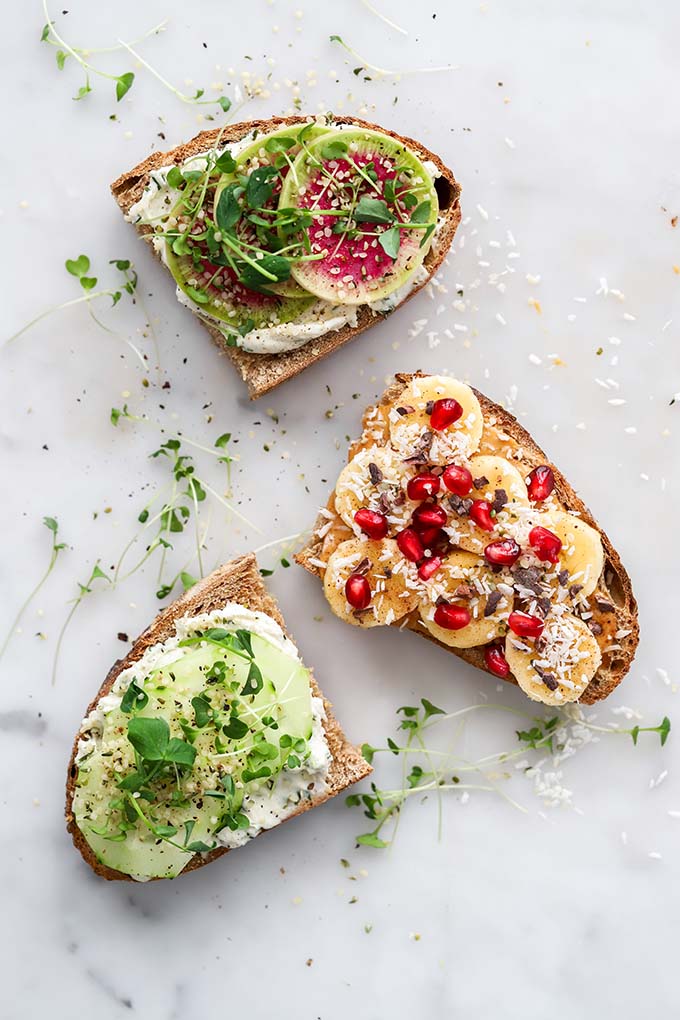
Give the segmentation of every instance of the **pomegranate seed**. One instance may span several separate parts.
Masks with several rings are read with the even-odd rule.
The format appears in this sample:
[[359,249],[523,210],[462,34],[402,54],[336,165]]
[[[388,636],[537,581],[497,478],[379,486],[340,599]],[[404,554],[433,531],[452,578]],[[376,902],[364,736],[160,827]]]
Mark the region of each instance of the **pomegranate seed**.
[[489,645],[484,652],[484,659],[487,669],[493,674],[501,678],[505,678],[509,675],[510,669],[509,665],[501,648],[496,645]]
[[487,545],[484,550],[484,556],[487,562],[494,566],[512,566],[521,554],[521,548],[514,539],[507,539],[493,542]]
[[354,515],[354,519],[359,527],[369,538],[377,540],[385,538],[388,532],[388,523],[386,517],[381,513],[364,508],[360,508]]
[[440,431],[448,427],[460,418],[463,413],[463,409],[461,405],[457,400],[450,398],[444,398],[434,402],[433,408],[430,417],[430,422],[433,429]]
[[515,634],[521,637],[537,638],[541,636],[544,628],[544,623],[540,618],[518,611],[513,611],[508,618],[508,626]]
[[467,495],[471,491],[473,483],[472,473],[466,468],[456,465],[449,465],[443,473],[443,478],[444,484],[448,490],[462,497]]
[[541,526],[537,526],[532,528],[529,534],[529,543],[539,559],[555,563],[559,562],[559,554],[562,548],[562,543],[559,537],[551,531]]
[[362,574],[356,573],[352,573],[348,578],[345,585],[345,593],[347,601],[354,609],[361,610],[366,608],[370,605],[371,599],[371,591],[370,586],[366,578]]
[[425,559],[418,569],[418,574],[421,580],[427,581],[439,570],[442,564],[442,560],[438,556],[435,556]]
[[548,466],[542,465],[535,468],[529,473],[527,486],[529,497],[533,502],[540,502],[546,500],[553,491],[555,482],[553,470]]
[[485,500],[474,500],[469,511],[469,516],[480,529],[490,532],[494,531],[494,523],[491,514],[491,506],[489,502]]
[[447,513],[441,505],[427,503],[429,504],[422,504],[413,512],[413,520],[414,526],[418,531],[431,528],[441,528],[447,523]]
[[440,478],[435,475],[427,473],[423,473],[409,480],[407,487],[407,494],[409,498],[416,501],[420,501],[434,496],[439,492],[440,486]]
[[399,549],[404,557],[412,562],[418,562],[424,557],[424,550],[419,537],[415,530],[411,528],[407,528],[397,534],[396,541]]
[[418,528],[418,534],[422,544],[425,549],[432,549],[435,545],[443,543],[448,541],[448,537],[440,528],[434,527]]
[[454,630],[459,630],[464,628],[470,623],[471,615],[468,609],[462,606],[445,602],[443,602],[436,606],[434,616],[434,622],[439,626],[445,629]]

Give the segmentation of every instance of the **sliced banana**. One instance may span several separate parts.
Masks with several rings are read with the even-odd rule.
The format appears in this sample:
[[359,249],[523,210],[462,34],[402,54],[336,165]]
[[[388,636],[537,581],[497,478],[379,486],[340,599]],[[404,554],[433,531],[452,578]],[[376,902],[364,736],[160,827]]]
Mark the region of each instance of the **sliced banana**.
[[[410,458],[422,453],[426,462],[439,465],[462,462],[474,454],[479,446],[483,428],[483,419],[479,402],[470,387],[457,380],[442,376],[415,377],[403,390],[389,411],[391,443],[402,458]],[[457,421],[441,431],[433,429],[427,407],[430,402],[450,398],[455,399],[463,407],[463,413]]]
[[556,534],[562,542],[562,547],[559,557],[559,563],[554,566],[555,573],[565,570],[569,573],[568,586],[576,585],[581,586],[580,594],[585,597],[593,593],[596,588],[604,566],[604,552],[601,537],[598,531],[574,515],[561,511],[553,510],[540,514],[537,523]]
[[[467,499],[486,499],[495,510],[493,532],[487,532],[478,527],[470,518],[457,516],[455,512],[450,515],[450,527],[447,531],[452,541],[464,549],[481,555],[489,542],[511,535],[517,525],[527,514],[526,509],[529,505],[527,490],[521,471],[511,462],[502,457],[489,455],[478,455],[471,458],[467,466],[476,482]],[[503,506],[503,497],[507,501]]]
[[[506,584],[502,575],[493,575],[482,559],[468,552],[455,551],[447,556],[438,572],[427,582],[421,582],[422,588],[419,610],[422,623],[433,636],[450,647],[467,648],[485,644],[495,639],[501,632],[513,605],[512,587]],[[438,598],[465,606],[473,617],[467,626],[459,630],[450,630],[439,626],[433,621]],[[493,592],[499,592],[500,598],[489,617],[484,615],[490,596],[495,603],[497,597]]]
[[554,613],[547,618],[542,637],[536,642],[507,633],[505,647],[505,655],[512,673],[523,691],[533,700],[554,706],[577,700],[595,674],[601,663],[601,653],[597,641],[583,620],[566,611],[560,614]]
[[[350,539],[341,543],[329,558],[324,576],[324,588],[326,597],[333,612],[346,622],[363,627],[371,627],[390,624],[402,618],[416,607],[418,600],[418,583],[415,567],[402,557],[395,542],[391,538],[380,541]],[[358,567],[369,583],[372,595],[369,608],[357,611],[346,601],[345,585],[348,578]]]
[[362,507],[385,514],[390,525],[395,529],[402,529],[409,520],[416,504],[406,496],[406,487],[408,480],[415,472],[414,468],[403,464],[402,460],[389,446],[372,446],[359,451],[340,473],[335,490],[335,509],[347,525],[355,531],[354,514]]

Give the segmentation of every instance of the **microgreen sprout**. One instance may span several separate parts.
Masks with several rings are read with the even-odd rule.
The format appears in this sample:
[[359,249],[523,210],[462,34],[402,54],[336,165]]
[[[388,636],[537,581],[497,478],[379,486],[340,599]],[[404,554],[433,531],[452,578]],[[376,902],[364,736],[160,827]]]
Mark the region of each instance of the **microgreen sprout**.
[[[116,306],[125,293],[134,299],[137,285],[137,275],[131,261],[126,259],[113,259],[108,261],[121,275],[115,286],[97,290],[98,278],[90,274],[91,262],[87,255],[82,254],[74,259],[66,259],[65,266],[67,272],[78,280],[82,292],[80,296],[46,310],[28,323],[4,342],[3,347],[16,340],[39,322],[58,311],[84,303],[91,316],[99,327],[116,336],[120,335],[104,324],[93,311],[93,305],[99,298],[110,298],[112,307]],[[146,371],[146,364],[143,356],[136,346],[126,337],[122,337],[138,358]]]
[[98,49],[82,48],[71,45],[57,30],[47,8],[47,0],[43,0],[43,12],[46,20],[41,33],[41,40],[56,49],[55,57],[58,69],[63,70],[69,60],[77,64],[84,74],[84,82],[72,98],[77,101],[82,100],[93,91],[92,82],[94,78],[101,78],[115,83],[115,98],[118,103],[126,96],[135,82],[135,74],[131,71],[115,74],[108,73],[92,63],[90,58],[94,54],[110,54],[124,51],[130,55],[178,99],[186,104],[217,106],[226,113],[231,109],[231,100],[223,95],[213,99],[204,99],[205,90],[198,88],[193,95],[186,95],[176,88],[154,69],[133,47],[154,35],[158,35],[165,30],[167,24],[165,20],[152,28],[138,39],[128,42],[119,39],[116,45]]
[[46,569],[38,582],[21,605],[9,629],[0,649],[0,658],[1,660],[13,635],[17,629],[25,611],[38,594],[52,572],[60,552],[66,548],[66,544],[58,541],[58,523],[55,517],[43,517],[43,524],[49,530],[52,544],[49,561]]
[[406,36],[409,34],[406,29],[400,26],[378,10],[367,0],[362,0],[363,4],[369,12],[382,21],[388,26],[401,34]]
[[[629,735],[636,746],[640,734],[646,732],[658,734],[663,747],[672,727],[667,716],[656,726],[624,728],[596,725],[578,705],[567,706],[548,717],[532,717],[506,706],[489,704],[473,705],[449,714],[423,698],[420,705],[403,706],[396,711],[399,719],[398,733],[402,739],[388,738],[384,747],[363,744],[362,753],[370,764],[380,754],[391,755],[402,759],[402,785],[394,789],[383,789],[374,781],[367,792],[350,794],[345,800],[349,807],[362,807],[366,817],[377,824],[357,837],[358,844],[384,849],[393,842],[403,808],[412,795],[423,797],[435,793],[439,798],[444,791],[460,792],[472,790],[498,793],[521,811],[527,812],[499,787],[499,781],[510,778],[512,774],[506,767],[511,763],[531,778],[537,779],[541,774],[542,762],[547,754],[555,764],[571,756],[578,747],[602,734],[610,736]],[[460,722],[471,713],[485,709],[509,712],[527,720],[526,728],[514,731],[520,747],[484,756],[476,761],[470,761],[451,750],[445,751],[429,747],[426,741],[426,732],[434,726],[450,721]],[[481,782],[469,784],[460,779],[468,773],[474,773]],[[527,760],[527,753],[538,752],[533,762]],[[537,790],[544,797],[545,789],[537,784]],[[392,827],[388,836],[385,827]]]
[[78,582],[79,593],[73,601],[69,612],[59,633],[56,645],[52,674],[52,685],[54,686],[56,682],[59,658],[64,637],[67,629],[72,620],[75,613],[85,597],[93,592],[93,585],[99,578],[109,584],[111,583],[110,578],[103,572],[99,566],[99,560],[97,560],[87,580],[84,584]]
[[374,73],[376,77],[381,78],[385,77],[398,78],[408,75],[423,73],[435,73],[452,71],[458,69],[458,65],[444,65],[428,67],[422,67],[407,69],[387,69],[372,63],[361,56],[357,51],[344,41],[341,36],[334,34],[329,37],[331,42],[338,44],[361,64],[354,69],[354,74],[358,75],[365,69]]

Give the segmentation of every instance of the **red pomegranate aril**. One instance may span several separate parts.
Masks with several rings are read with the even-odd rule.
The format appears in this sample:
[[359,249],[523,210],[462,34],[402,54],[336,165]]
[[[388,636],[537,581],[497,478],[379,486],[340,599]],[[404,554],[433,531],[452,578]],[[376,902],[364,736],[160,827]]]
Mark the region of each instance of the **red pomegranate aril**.
[[410,479],[407,486],[407,494],[409,498],[415,501],[421,501],[434,496],[439,492],[441,482],[439,477],[433,474],[427,473],[422,473]]
[[385,538],[388,532],[388,523],[386,517],[379,512],[370,510],[366,508],[361,508],[354,514],[354,519],[359,527],[369,538],[377,540]]
[[430,423],[432,428],[438,431],[444,430],[458,420],[463,415],[463,409],[461,405],[457,400],[450,398],[435,400],[430,417]]
[[469,511],[469,516],[480,529],[490,532],[494,531],[494,523],[491,514],[491,504],[485,500],[474,500]]
[[431,528],[442,528],[447,522],[447,514],[442,506],[435,504],[425,503],[416,508],[413,514],[413,519],[414,527],[419,531]]
[[486,667],[491,673],[500,678],[506,678],[510,672],[510,667],[501,648],[495,645],[491,645],[486,648],[484,654],[484,659]]
[[424,581],[429,580],[440,568],[442,564],[441,558],[437,556],[432,556],[432,557],[425,559],[418,569],[419,578]]
[[443,629],[454,630],[460,630],[467,626],[471,620],[471,614],[468,609],[463,606],[446,602],[442,602],[435,607],[434,622]]
[[440,528],[434,527],[430,527],[428,528],[419,528],[418,533],[421,543],[425,549],[431,548],[443,540],[447,540],[447,536]]
[[559,554],[562,548],[562,543],[559,537],[549,530],[541,526],[536,526],[529,532],[529,542],[532,549],[540,560],[546,560],[554,564],[559,562]]
[[442,475],[444,484],[448,490],[462,497],[468,495],[472,488],[473,484],[473,480],[471,472],[465,467],[457,465],[448,465]]
[[371,599],[371,589],[366,577],[358,573],[353,573],[348,578],[345,585],[345,594],[347,601],[354,609],[359,610],[365,609],[370,605]]
[[534,502],[540,502],[546,500],[553,491],[555,482],[553,470],[548,466],[544,464],[533,469],[528,476],[527,485],[529,498]]
[[487,545],[484,550],[484,556],[487,562],[493,566],[512,566],[521,554],[521,548],[514,539],[507,539],[493,542]]
[[544,628],[544,622],[539,618],[520,611],[514,611],[509,615],[508,622],[509,628],[519,637],[537,638],[541,636]]
[[419,537],[415,530],[411,528],[406,528],[397,534],[396,539],[397,546],[404,557],[411,562],[418,562],[423,558],[424,554],[423,546]]

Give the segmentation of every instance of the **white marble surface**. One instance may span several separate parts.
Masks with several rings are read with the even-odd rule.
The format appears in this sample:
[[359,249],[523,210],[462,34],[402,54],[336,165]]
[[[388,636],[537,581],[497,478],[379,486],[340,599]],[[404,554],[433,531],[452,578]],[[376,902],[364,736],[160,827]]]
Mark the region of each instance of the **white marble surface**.
[[[74,3],[57,22],[72,42],[103,47],[170,17],[167,33],[142,45],[145,57],[182,88],[239,80],[228,68],[268,77],[270,96],[249,102],[244,115],[276,114],[289,108],[297,80],[303,109],[357,111],[421,138],[453,166],[462,183],[465,220],[436,294],[420,296],[378,328],[255,406],[197,324],[174,302],[171,285],[125,224],[108,194],[108,182],[166,137],[169,146],[196,133],[196,109],[180,103],[141,70],[129,97],[117,107],[104,80],[82,104],[70,101],[81,80],[73,66],[60,73],[40,36],[40,5],[23,5],[3,39],[3,336],[77,292],[63,261],[85,251],[104,280],[108,258],[133,257],[158,338],[167,390],[142,386],[143,370],[121,340],[98,329],[81,306],[52,315],[0,355],[0,435],[4,536],[0,557],[0,598],[6,623],[43,568],[49,547],[41,516],[57,515],[67,548],[0,665],[1,1018],[140,1017],[149,1020],[204,1016],[362,1018],[441,1016],[477,1019],[675,1015],[680,1006],[676,972],[680,904],[678,739],[607,737],[563,765],[576,809],[546,810],[521,776],[506,787],[529,811],[525,815],[488,793],[445,801],[443,838],[437,841],[434,804],[411,803],[391,852],[352,848],[363,821],[337,801],[174,885],[106,885],[86,869],[63,830],[63,784],[70,742],[87,703],[123,646],[115,635],[140,631],[155,609],[155,566],[83,603],[66,638],[55,688],[50,681],[56,638],[70,599],[98,556],[107,570],[133,531],[137,512],[166,476],[163,465],[146,457],[158,443],[159,427],[108,424],[109,408],[122,405],[206,444],[228,429],[240,440],[234,492],[261,536],[214,508],[206,563],[306,528],[343,461],[346,436],[356,432],[361,410],[396,369],[452,370],[512,405],[603,520],[630,570],[640,603],[642,642],[629,680],[596,715],[603,725],[622,720],[611,708],[631,705],[652,725],[667,713],[676,724],[680,407],[668,405],[680,382],[680,231],[670,221],[680,210],[678,4],[521,2],[378,3],[411,34],[392,32],[356,0],[326,4],[250,2],[119,1],[114,5]],[[356,633],[329,616],[317,585],[298,568],[278,569],[271,582],[294,632],[353,739],[382,743],[394,730],[394,708],[423,695],[453,710],[487,697],[522,710],[525,700],[406,633]],[[455,72],[364,82],[328,36],[338,32],[367,57],[392,69],[455,62]],[[466,754],[513,747],[515,722],[503,713],[481,713],[466,729]],[[101,318],[151,353],[141,310],[123,303]],[[118,74],[134,65],[126,55],[97,58]],[[201,470],[219,488],[222,475],[199,453]],[[189,535],[172,556],[178,566],[192,555]],[[461,286],[464,310],[452,307]]]

